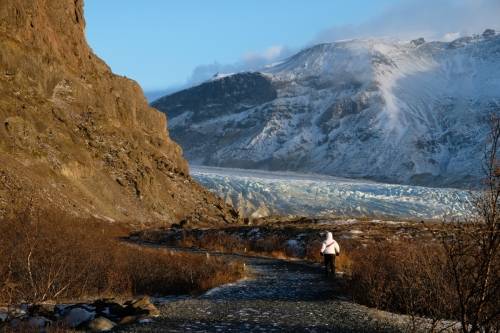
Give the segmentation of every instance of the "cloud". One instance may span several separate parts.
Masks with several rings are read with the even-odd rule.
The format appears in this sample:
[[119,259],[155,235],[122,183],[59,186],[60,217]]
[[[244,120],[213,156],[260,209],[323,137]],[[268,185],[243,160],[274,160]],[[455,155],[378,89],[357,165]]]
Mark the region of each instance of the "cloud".
[[[500,30],[500,0],[403,0],[392,6],[381,14],[359,25],[350,25],[334,26],[318,33],[316,37],[303,47],[307,47],[315,44],[353,38],[388,37],[406,40],[423,37],[429,40],[436,40],[451,41],[461,36],[467,35],[478,34],[488,28]],[[195,68],[183,87],[184,88],[198,84],[209,79],[218,73],[232,73],[246,71],[257,70],[269,64],[287,58],[297,51],[283,45],[274,45],[260,52],[251,52],[243,54],[240,61],[230,64],[221,64],[217,62],[201,65]]]
[[403,39],[411,39],[422,37],[432,40],[449,40],[454,37],[479,33],[487,28],[500,29],[500,0],[404,0],[402,2],[389,8],[381,14],[359,25],[341,26],[335,26],[320,32],[311,44],[323,42],[330,42],[342,39],[377,37],[393,37]]
[[257,53],[251,52],[244,55],[243,58],[245,62],[264,61],[271,61],[276,59],[280,57],[283,53],[285,49],[286,48],[282,45],[276,45],[270,47],[263,52],[261,53]]
[[289,56],[293,53],[290,49],[282,45],[273,45],[261,52],[251,52],[244,54],[238,62],[230,64],[221,64],[217,62],[210,64],[201,65],[196,67],[187,81],[187,85],[195,85],[209,79],[218,73],[231,73],[256,70],[260,69],[267,65],[285,58]]

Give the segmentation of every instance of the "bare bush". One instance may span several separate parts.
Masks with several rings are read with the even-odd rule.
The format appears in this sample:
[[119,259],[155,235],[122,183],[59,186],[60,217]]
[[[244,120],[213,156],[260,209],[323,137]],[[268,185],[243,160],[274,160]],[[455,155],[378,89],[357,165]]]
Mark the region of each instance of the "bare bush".
[[459,308],[457,318],[461,321],[462,332],[492,332],[500,330],[500,230],[499,207],[500,185],[500,161],[498,157],[500,134],[500,118],[492,115],[489,140],[485,154],[483,168],[486,176],[483,188],[473,194],[474,216],[464,221],[452,221],[448,223],[448,228],[440,235],[443,248],[447,258],[446,267],[450,273]]
[[445,268],[446,258],[439,244],[418,244],[410,242],[394,242],[384,241],[356,251],[353,256],[351,284],[351,291],[354,299],[358,302],[381,309],[407,314],[411,316],[415,325],[418,315],[436,319],[431,326],[435,326],[438,320],[449,318],[453,318],[456,311],[456,298],[454,294],[449,275]]
[[498,157],[500,134],[500,118],[492,117],[489,144],[486,150],[484,168],[486,175],[484,187],[472,193],[474,210],[472,217],[458,221],[444,221],[439,228],[428,228],[439,242],[424,244],[401,243],[395,244],[386,241],[359,252],[354,258],[352,281],[353,295],[360,302],[381,308],[410,314],[414,318],[420,315],[432,320],[431,329],[438,327],[437,323],[443,319],[458,321],[462,332],[498,332],[500,328],[500,236],[499,231],[500,164]]
[[230,264],[219,258],[207,258],[201,255],[173,254],[160,250],[139,248],[126,245],[119,241],[118,237],[127,235],[129,230],[118,224],[109,224],[94,220],[84,220],[68,217],[62,214],[47,212],[43,214],[32,213],[18,214],[16,218],[0,221],[0,303],[39,302],[47,300],[54,300],[140,294],[175,294],[201,291],[240,278],[243,273],[242,264]]

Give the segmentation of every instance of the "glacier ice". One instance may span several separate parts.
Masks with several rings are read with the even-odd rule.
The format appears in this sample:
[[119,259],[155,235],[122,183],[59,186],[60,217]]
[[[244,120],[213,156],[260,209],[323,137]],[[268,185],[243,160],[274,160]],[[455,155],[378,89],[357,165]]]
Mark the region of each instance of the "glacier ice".
[[220,196],[240,210],[246,216],[258,217],[268,215],[332,216],[369,217],[408,219],[421,219],[460,218],[469,214],[471,209],[470,194],[467,190],[387,184],[369,181],[340,178],[331,176],[290,172],[273,172],[258,170],[224,168],[200,166],[192,166],[191,175],[203,185]]

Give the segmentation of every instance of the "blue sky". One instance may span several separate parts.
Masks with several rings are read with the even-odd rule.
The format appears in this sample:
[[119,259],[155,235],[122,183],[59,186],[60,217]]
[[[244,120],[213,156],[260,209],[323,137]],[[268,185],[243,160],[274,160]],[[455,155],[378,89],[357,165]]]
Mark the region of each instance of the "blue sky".
[[114,72],[137,80],[146,91],[159,90],[203,79],[207,74],[217,70],[245,69],[286,56],[312,43],[372,35],[392,35],[400,37],[403,31],[414,37],[460,32],[483,28],[489,24],[499,24],[500,10],[499,0],[290,0],[85,0],[85,7],[87,39],[94,51],[110,65]]
[[313,39],[318,32],[333,25],[357,24],[377,14],[389,3],[396,0],[343,0],[339,1],[331,0],[211,0],[147,0],[143,1],[129,0],[87,0],[84,5],[87,24],[87,38],[94,51],[108,63],[115,72],[128,76],[139,81],[145,90],[162,89],[175,84],[182,84],[198,65],[215,62],[224,63],[233,63],[253,53],[265,52],[272,47],[284,45],[294,48],[300,47]]

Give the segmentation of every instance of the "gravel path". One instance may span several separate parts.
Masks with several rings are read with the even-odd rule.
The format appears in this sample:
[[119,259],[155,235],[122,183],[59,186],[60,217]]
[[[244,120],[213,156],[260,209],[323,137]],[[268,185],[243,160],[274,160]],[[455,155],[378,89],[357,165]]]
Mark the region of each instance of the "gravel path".
[[125,327],[120,330],[126,332],[296,332],[400,332],[401,321],[398,316],[375,310],[350,302],[336,291],[336,283],[327,279],[319,266],[305,265],[301,263],[280,260],[249,257],[238,257],[243,260],[253,274],[251,278],[214,289],[199,297],[176,299],[159,306],[162,315],[150,323]]

